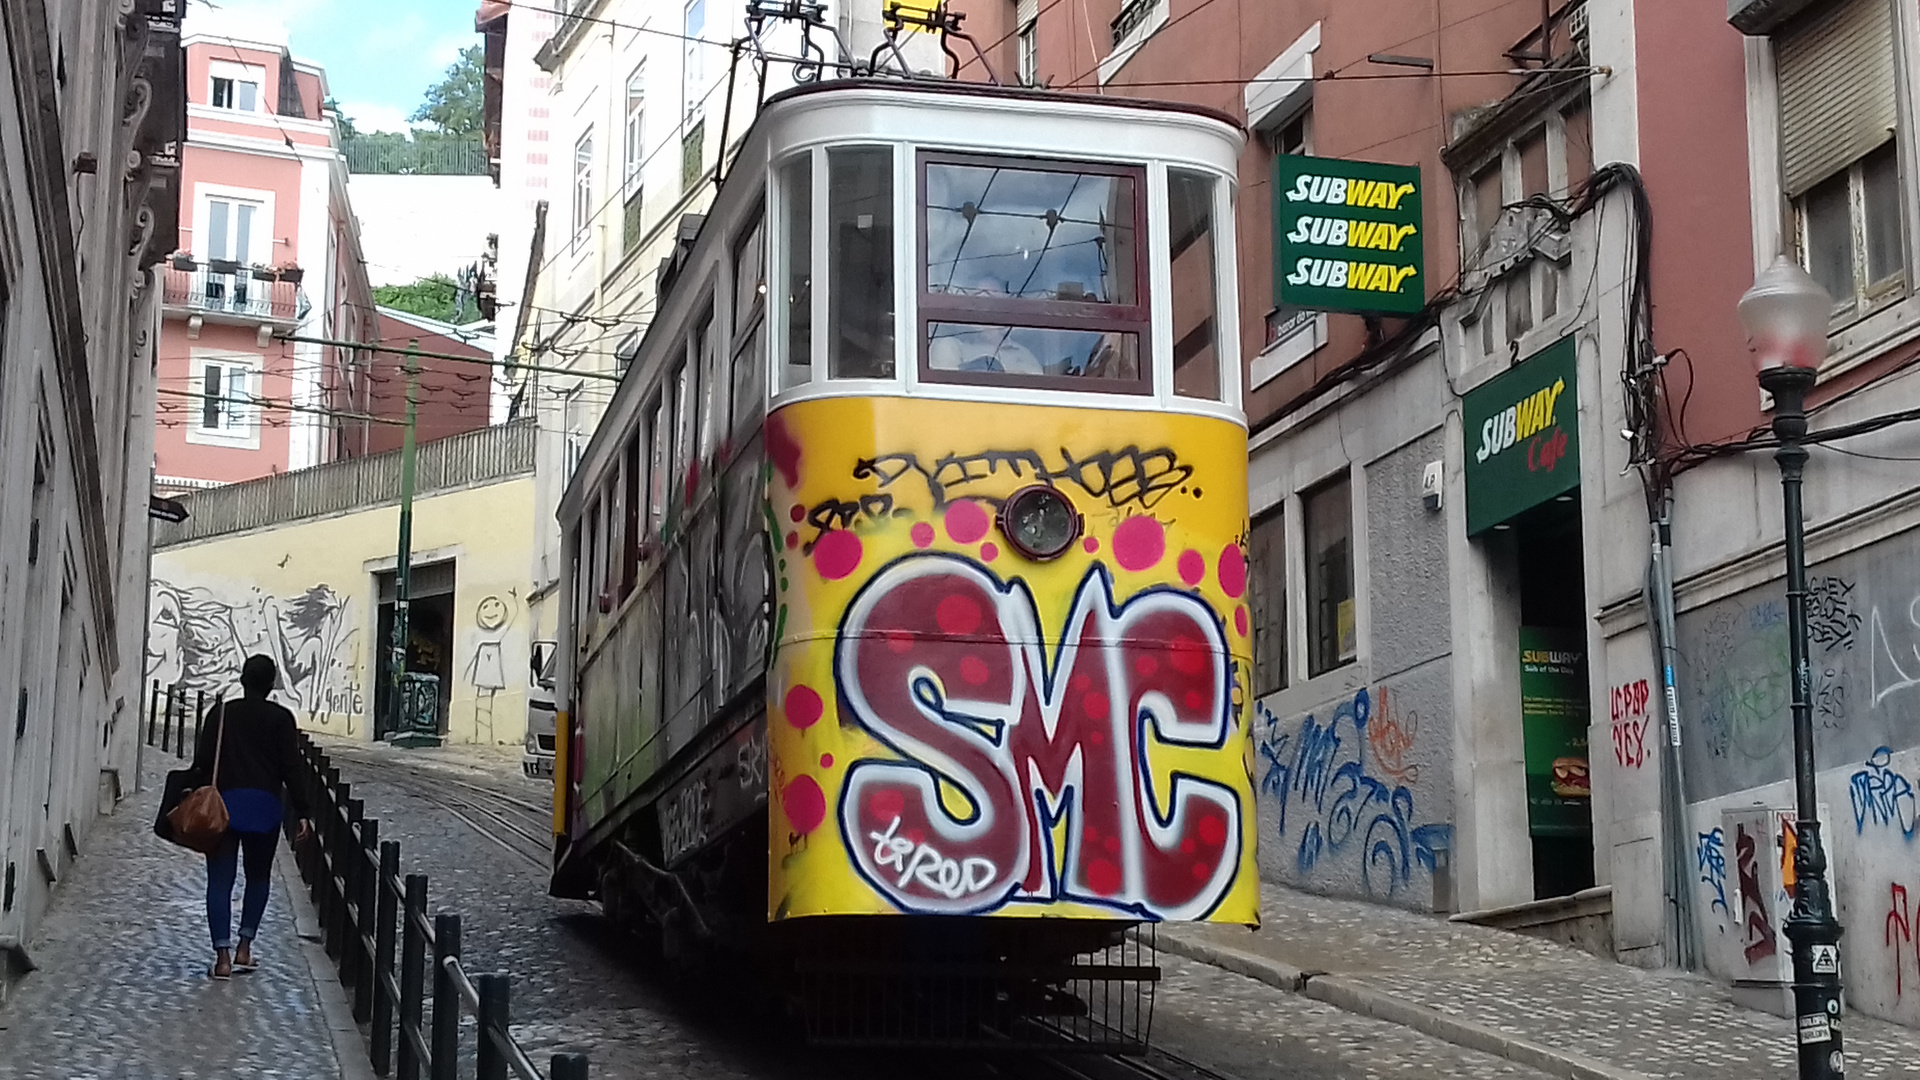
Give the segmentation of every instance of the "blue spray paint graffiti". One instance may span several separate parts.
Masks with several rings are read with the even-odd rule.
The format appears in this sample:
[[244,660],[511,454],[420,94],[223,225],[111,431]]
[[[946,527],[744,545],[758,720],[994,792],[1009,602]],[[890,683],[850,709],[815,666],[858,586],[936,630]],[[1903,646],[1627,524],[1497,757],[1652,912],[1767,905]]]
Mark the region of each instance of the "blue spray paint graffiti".
[[1715,828],[1709,832],[1698,833],[1697,848],[1697,860],[1702,882],[1707,884],[1714,894],[1709,911],[1717,911],[1723,914],[1729,913],[1725,892],[1726,868],[1725,838],[1723,829]]
[[1362,885],[1370,895],[1391,897],[1408,884],[1416,866],[1433,873],[1439,853],[1451,847],[1452,826],[1444,823],[1415,824],[1415,798],[1410,789],[1375,774],[1367,759],[1367,726],[1374,714],[1370,691],[1361,688],[1352,699],[1338,705],[1324,723],[1309,714],[1295,731],[1285,731],[1264,704],[1257,709],[1258,750],[1264,766],[1260,781],[1261,793],[1278,801],[1277,831],[1287,838],[1297,807],[1309,817],[1299,829],[1294,868],[1304,877],[1314,871],[1323,857],[1344,855],[1358,837]]
[[1920,817],[1917,812],[1915,789],[1910,779],[1890,769],[1891,749],[1882,745],[1872,753],[1863,767],[1852,776],[1850,782],[1850,798],[1856,823],[1856,834],[1864,833],[1868,825],[1897,828],[1911,841],[1920,829]]

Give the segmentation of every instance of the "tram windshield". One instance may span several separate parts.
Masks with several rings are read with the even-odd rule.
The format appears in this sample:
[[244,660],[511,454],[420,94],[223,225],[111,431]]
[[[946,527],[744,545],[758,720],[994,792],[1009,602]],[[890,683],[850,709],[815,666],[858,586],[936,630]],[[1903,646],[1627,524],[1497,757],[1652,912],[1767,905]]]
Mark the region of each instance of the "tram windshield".
[[1066,385],[1143,392],[1150,389],[1150,365],[1142,362],[1142,341],[1149,329],[1140,239],[1143,225],[1144,175],[1140,169],[929,153],[921,158],[924,225],[921,314],[924,374],[934,380]]

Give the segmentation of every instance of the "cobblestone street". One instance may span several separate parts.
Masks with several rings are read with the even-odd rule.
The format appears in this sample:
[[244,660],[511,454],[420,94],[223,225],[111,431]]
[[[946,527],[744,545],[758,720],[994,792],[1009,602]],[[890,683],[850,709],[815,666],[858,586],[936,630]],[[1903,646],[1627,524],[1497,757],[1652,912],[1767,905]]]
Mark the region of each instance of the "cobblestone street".
[[[558,1050],[587,1052],[595,1078],[750,1078],[768,1080],[918,1073],[951,1068],[953,1063],[927,1062],[906,1069],[898,1060],[799,1052],[758,1037],[766,1018],[741,1014],[745,999],[654,980],[606,926],[594,906],[550,899],[538,866],[487,837],[438,800],[434,784],[476,783],[533,803],[551,791],[547,783],[520,778],[515,756],[454,749],[407,753],[328,740],[324,747],[370,815],[382,818],[383,837],[400,840],[406,869],[430,874],[432,908],[462,912],[464,960],[470,971],[507,970],[514,975],[513,1031],[537,1061]],[[1539,1080],[1543,1073],[1268,986],[1263,983],[1163,952],[1164,979],[1156,999],[1153,1039],[1167,1050],[1239,1080],[1372,1080],[1417,1076],[1456,1080],[1494,1077]],[[498,834],[501,830],[467,809],[454,808]],[[988,1075],[991,1067],[979,1063],[970,1075]]]
[[201,857],[158,840],[150,831],[166,769],[178,764],[148,748],[139,791],[96,825],[87,848],[57,892],[52,911],[31,951],[39,970],[22,981],[0,1011],[0,1080],[228,1080],[235,1077],[352,1078],[370,1075],[361,1059],[346,1063],[336,1056],[322,986],[316,982],[297,931],[285,849],[258,942],[259,971],[222,982],[207,978],[211,955],[204,911],[205,871]]

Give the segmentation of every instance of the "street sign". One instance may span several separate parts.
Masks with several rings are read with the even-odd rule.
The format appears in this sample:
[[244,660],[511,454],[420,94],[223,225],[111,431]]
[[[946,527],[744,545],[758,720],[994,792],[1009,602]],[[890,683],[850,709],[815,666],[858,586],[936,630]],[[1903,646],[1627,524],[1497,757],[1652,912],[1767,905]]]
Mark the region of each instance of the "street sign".
[[1414,314],[1425,305],[1422,210],[1419,167],[1286,155],[1275,158],[1273,190],[1275,303],[1280,306],[1355,313]]

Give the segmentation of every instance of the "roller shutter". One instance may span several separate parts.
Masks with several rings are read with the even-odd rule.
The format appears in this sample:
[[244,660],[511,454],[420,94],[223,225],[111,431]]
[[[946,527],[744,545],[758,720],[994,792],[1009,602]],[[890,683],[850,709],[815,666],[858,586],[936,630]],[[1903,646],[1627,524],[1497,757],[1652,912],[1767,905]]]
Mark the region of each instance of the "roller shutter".
[[1774,37],[1779,90],[1783,183],[1789,197],[1798,196],[1890,139],[1896,125],[1894,26],[1890,0],[1843,0],[1808,13]]

